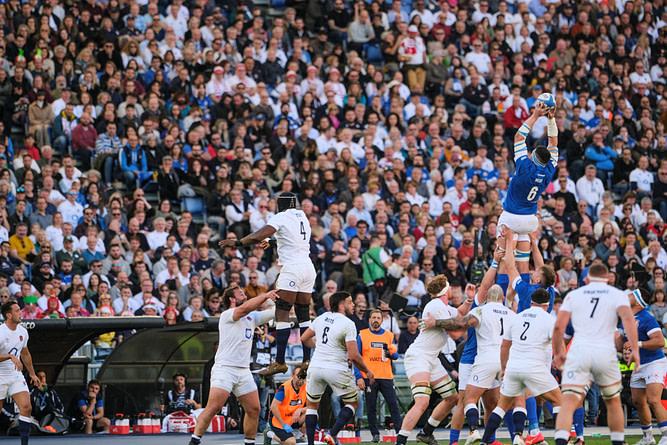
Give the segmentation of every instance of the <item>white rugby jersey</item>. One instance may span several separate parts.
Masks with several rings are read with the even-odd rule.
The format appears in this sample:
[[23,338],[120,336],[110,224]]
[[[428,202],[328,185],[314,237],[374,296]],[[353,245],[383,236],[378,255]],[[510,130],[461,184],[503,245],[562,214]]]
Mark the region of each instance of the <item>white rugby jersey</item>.
[[518,370],[535,369],[542,369],[551,362],[552,349],[551,344],[555,321],[554,317],[539,307],[532,307],[516,315],[507,326],[503,339],[512,342],[509,358],[506,369]]
[[617,324],[617,309],[622,306],[629,306],[629,298],[625,292],[604,283],[594,282],[568,293],[562,305],[560,310],[570,312],[572,325],[574,332],[572,347],[584,345],[593,348],[615,349],[614,341]]
[[[406,356],[423,357],[427,357],[431,358],[436,357],[445,346],[449,337],[445,330],[437,327],[426,330],[422,330],[406,352]],[[456,309],[446,304],[440,298],[435,298],[425,305],[422,318],[426,319],[430,315],[439,320],[453,318],[458,314]]]
[[[21,352],[23,348],[27,347],[29,335],[27,330],[21,325],[17,325],[16,330],[11,330],[6,323],[0,326],[0,354],[7,354],[12,355],[20,359]],[[10,360],[6,360],[1,362],[0,363],[0,376],[15,377],[22,377],[22,373],[16,369],[14,363]]]
[[311,227],[308,218],[302,210],[292,209],[288,209],[271,217],[267,223],[269,225],[276,229],[275,237],[277,242],[277,249],[280,265],[295,264],[310,262],[310,247]]
[[315,332],[316,342],[316,346],[311,361],[311,366],[333,369],[344,371],[349,369],[347,361],[349,357],[347,351],[347,347],[346,343],[352,341],[356,343],[357,335],[356,327],[353,321],[341,313],[326,312],[318,317],[311,323],[310,328]]
[[470,311],[470,315],[480,321],[476,327],[477,347],[477,355],[475,359],[475,363],[487,363],[500,364],[500,348],[505,331],[510,324],[516,314],[502,304],[495,302],[489,302]]
[[254,327],[262,325],[274,318],[275,314],[275,308],[269,309],[262,311],[254,311],[236,321],[233,320],[234,311],[239,308],[232,308],[225,311],[220,315],[219,324],[219,344],[215,358],[215,366],[225,366],[249,368],[253,342]]

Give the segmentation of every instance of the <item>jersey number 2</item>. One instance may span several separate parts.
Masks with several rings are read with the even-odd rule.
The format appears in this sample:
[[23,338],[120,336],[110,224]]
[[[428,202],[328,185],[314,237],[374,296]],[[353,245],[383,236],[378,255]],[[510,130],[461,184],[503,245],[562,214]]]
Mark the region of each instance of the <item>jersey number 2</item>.
[[525,335],[530,326],[530,323],[528,322],[524,322],[523,325],[525,329],[524,330],[521,334],[520,336],[520,340],[524,341],[527,339],[526,335]]
[[536,198],[538,190],[539,190],[537,186],[535,186],[530,189],[530,190],[527,197],[527,200],[530,201],[534,200]]
[[301,220],[300,225],[300,233],[303,237],[304,242],[306,239],[306,233],[304,225],[304,224]]
[[328,327],[324,327],[322,335],[322,344],[327,344],[328,342],[328,335],[327,335],[330,328]]

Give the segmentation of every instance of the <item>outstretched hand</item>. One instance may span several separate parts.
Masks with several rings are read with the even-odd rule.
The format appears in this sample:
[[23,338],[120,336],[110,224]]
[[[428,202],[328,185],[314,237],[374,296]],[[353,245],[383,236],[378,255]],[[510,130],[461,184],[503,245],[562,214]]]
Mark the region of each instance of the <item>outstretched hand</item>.
[[236,245],[236,241],[238,240],[230,239],[227,239],[219,241],[218,245],[222,247],[233,247]]
[[465,294],[468,300],[469,299],[474,299],[477,292],[477,289],[475,285],[469,282],[466,286],[465,290]]
[[538,100],[538,101],[535,102],[534,110],[533,111],[533,115],[537,117],[540,117],[546,114],[547,114],[547,110],[546,105],[542,102]]

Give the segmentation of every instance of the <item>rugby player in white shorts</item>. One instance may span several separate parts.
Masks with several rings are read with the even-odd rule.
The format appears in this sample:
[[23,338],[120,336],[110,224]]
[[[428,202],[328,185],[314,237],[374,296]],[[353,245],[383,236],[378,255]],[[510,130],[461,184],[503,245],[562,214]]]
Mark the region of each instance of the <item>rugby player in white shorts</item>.
[[[620,317],[627,337],[632,348],[632,357],[636,364],[635,372],[640,367],[640,360],[637,342],[637,331],[627,295],[618,289],[608,285],[608,269],[604,264],[595,263],[590,266],[586,281],[586,285],[569,293],[562,304],[555,324],[553,337],[554,355],[554,363],[562,372],[562,390],[563,396],[561,410],[556,422],[555,445],[567,445],[574,411],[578,406],[588,384],[592,373],[607,407],[607,420],[611,433],[612,445],[624,445],[624,419],[620,398],[622,386],[616,351],[615,341],[617,318]],[[571,321],[574,334],[570,348],[566,355],[563,338],[567,325]]]
[[277,296],[275,290],[248,300],[243,290],[237,285],[232,285],[223,293],[222,302],[226,309],[219,317],[219,344],[215,357],[215,363],[211,372],[210,393],[206,407],[198,417],[194,432],[188,445],[199,445],[202,437],[215,415],[221,411],[231,392],[235,395],[245,411],[244,422],[245,445],[254,445],[260,411],[260,405],[257,387],[249,367],[255,327],[265,324],[274,318],[275,312],[274,308],[258,311],[268,299],[275,301]]
[[[633,403],[638,412],[640,423],[644,436],[636,445],[655,445],[656,441],[653,436],[651,408],[656,418],[662,436],[659,445],[667,445],[667,412],[661,402],[662,394],[665,378],[667,374],[667,359],[662,351],[665,342],[660,325],[653,315],[646,308],[652,295],[645,289],[638,289],[629,294],[630,304],[636,322],[639,354],[642,366],[640,370],[635,369],[632,375],[630,385]],[[627,337],[618,335],[616,345],[618,350],[622,351],[624,347],[630,346],[627,342]]]
[[[488,445],[493,434],[500,425],[506,412],[511,408],[516,397],[523,395],[527,387],[536,396],[542,396],[553,404],[554,416],[559,412],[561,401],[561,392],[555,379],[551,373],[550,367],[551,357],[551,344],[555,319],[546,312],[550,302],[550,296],[545,289],[537,289],[531,297],[531,307],[519,314],[508,324],[503,336],[503,340],[501,348],[501,363],[503,376],[498,404],[489,418],[481,442]],[[519,445],[523,443],[521,435],[517,434],[514,439],[514,445]]]
[[21,445],[27,445],[29,440],[31,425],[31,409],[30,393],[22,372],[24,367],[28,371],[32,384],[36,386],[41,386],[41,382],[35,373],[32,362],[32,358],[27,346],[29,336],[27,330],[20,324],[22,312],[16,300],[8,300],[0,308],[0,312],[6,322],[0,326],[0,409],[3,401],[8,395],[12,397],[19,410],[19,429],[21,441]]
[[[413,405],[404,417],[401,429],[398,434],[396,444],[405,445],[411,431],[428,407],[432,391],[437,392],[443,399],[433,411],[429,422],[436,425],[447,416],[458,400],[456,386],[438,358],[438,354],[445,346],[449,337],[457,339],[465,332],[461,329],[449,331],[442,327],[437,325],[430,329],[422,329],[418,336],[406,351],[404,362],[405,371],[410,383],[414,401]],[[424,317],[437,319],[438,323],[457,316],[458,310],[447,304],[452,291],[446,277],[438,274],[429,284],[427,290],[433,299],[425,305],[423,312]],[[467,304],[468,310],[471,305]]]
[[30,392],[23,376],[23,368],[28,369],[28,374],[33,385],[38,386],[43,385],[32,366],[32,357],[28,348],[28,331],[21,324],[21,309],[15,300],[7,300],[0,309],[5,322],[0,328],[0,408],[2,408],[2,402],[7,396],[11,396],[19,410],[19,431],[21,438],[21,445],[27,445],[30,437],[31,415],[32,408],[30,404]]
[[[316,277],[316,271],[310,259],[310,248],[311,226],[305,213],[297,207],[297,198],[294,193],[283,192],[276,199],[278,213],[269,219],[266,225],[255,233],[250,234],[239,240],[220,240],[220,246],[234,246],[239,247],[261,243],[266,248],[269,244],[265,241],[275,235],[279,262],[282,267],[276,283],[279,298],[276,302],[276,360],[258,374],[262,376],[269,376],[279,373],[285,373],[288,369],[285,360],[286,347],[291,331],[289,315],[293,305],[302,335],[310,324],[310,303]],[[303,344],[303,360],[300,378],[305,378],[310,358],[310,349]]]
[[329,299],[331,310],[315,319],[301,336],[301,342],[315,349],[306,380],[306,408],[305,425],[309,445],[314,445],[315,433],[318,417],[318,406],[327,386],[331,387],[333,393],[341,398],[344,404],[330,433],[335,440],[337,434],[352,418],[359,404],[356,380],[352,368],[348,364],[348,360],[367,375],[371,386],[375,380],[373,372],[367,367],[358,349],[356,325],[348,316],[352,315],[355,305],[351,295],[346,292],[335,292]]

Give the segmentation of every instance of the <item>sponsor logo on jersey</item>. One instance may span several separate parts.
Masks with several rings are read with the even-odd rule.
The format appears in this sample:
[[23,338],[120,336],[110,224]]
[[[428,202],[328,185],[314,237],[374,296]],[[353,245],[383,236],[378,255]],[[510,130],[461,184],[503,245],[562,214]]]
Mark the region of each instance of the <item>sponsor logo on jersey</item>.
[[376,342],[372,341],[370,344],[371,349],[372,348],[376,348],[383,349],[385,343],[381,342]]

